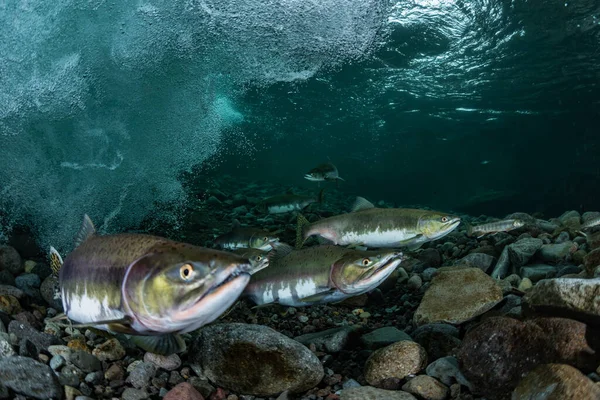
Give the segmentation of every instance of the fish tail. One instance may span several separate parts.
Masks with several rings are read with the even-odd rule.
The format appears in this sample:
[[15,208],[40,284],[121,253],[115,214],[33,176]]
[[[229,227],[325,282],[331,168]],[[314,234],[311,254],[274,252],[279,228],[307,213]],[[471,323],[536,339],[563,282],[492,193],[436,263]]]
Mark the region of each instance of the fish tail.
[[310,223],[303,215],[299,213],[298,215],[296,233],[296,248],[300,249],[303,245],[306,240],[305,235],[305,230],[306,228]]
[[317,198],[318,203],[322,204],[323,203],[324,195],[325,188],[321,189]]

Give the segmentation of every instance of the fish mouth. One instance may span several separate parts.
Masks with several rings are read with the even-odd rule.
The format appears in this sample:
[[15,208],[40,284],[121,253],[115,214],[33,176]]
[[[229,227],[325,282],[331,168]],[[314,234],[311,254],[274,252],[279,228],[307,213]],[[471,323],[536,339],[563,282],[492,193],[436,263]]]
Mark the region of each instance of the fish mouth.
[[390,275],[405,258],[402,252],[397,251],[384,255],[379,262],[379,267],[366,278],[362,279],[356,287],[358,294],[364,293],[377,287]]
[[311,174],[306,174],[305,173],[304,178],[310,181],[319,181],[321,180],[315,177]]

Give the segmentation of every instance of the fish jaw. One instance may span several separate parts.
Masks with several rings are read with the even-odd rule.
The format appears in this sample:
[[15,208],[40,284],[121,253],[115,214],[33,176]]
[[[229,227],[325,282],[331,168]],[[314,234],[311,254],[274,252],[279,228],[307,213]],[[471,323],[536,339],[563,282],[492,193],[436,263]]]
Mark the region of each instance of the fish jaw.
[[450,221],[440,229],[434,232],[424,232],[424,236],[425,236],[431,241],[439,239],[447,235],[457,228],[461,222],[460,217],[453,217]]
[[324,181],[325,179],[321,177],[316,176],[312,174],[306,174],[305,173],[304,178],[310,181],[319,182]]
[[374,289],[382,283],[397,267],[404,259],[402,252],[392,252],[385,255],[379,262],[380,266],[371,274],[367,278],[357,281],[350,285],[335,285],[342,292],[348,295],[354,296],[362,294]]

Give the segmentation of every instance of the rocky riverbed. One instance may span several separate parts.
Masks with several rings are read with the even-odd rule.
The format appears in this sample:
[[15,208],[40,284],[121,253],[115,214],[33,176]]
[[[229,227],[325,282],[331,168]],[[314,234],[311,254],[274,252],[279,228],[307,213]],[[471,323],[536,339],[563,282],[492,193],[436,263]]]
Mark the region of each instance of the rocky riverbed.
[[[255,308],[243,298],[220,320],[186,336],[188,348],[183,354],[166,357],[144,352],[126,342],[94,330],[65,327],[46,321],[63,310],[54,295],[55,280],[46,261],[17,250],[18,244],[0,246],[0,399],[192,399],[229,400],[292,399],[329,400],[404,399],[600,399],[600,268],[600,232],[579,232],[582,223],[600,214],[570,211],[554,218],[519,213],[509,216],[523,219],[527,225],[513,231],[476,238],[468,237],[464,227],[416,251],[375,291],[340,303],[301,308],[273,306]],[[296,218],[291,214],[275,216],[260,214],[254,208],[263,197],[280,193],[282,188],[266,183],[241,184],[225,176],[207,189],[197,188],[181,228],[176,231],[153,227],[151,232],[209,247],[215,236],[228,230],[234,217],[245,224],[278,231],[281,240],[293,244]],[[311,220],[344,212],[353,199],[328,185],[325,203],[312,205],[304,214]],[[487,217],[460,216],[471,224],[487,222]],[[378,207],[400,206],[379,202]]]

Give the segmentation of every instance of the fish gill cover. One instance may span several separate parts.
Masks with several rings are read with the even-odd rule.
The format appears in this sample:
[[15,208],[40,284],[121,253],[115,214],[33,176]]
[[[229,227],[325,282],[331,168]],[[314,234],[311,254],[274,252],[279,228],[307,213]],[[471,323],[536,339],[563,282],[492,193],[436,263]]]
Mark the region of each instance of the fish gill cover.
[[[243,122],[246,116],[237,105],[246,88],[309,79],[318,72],[360,59],[375,49],[381,29],[386,23],[387,3],[374,0],[265,1],[187,0],[115,2],[66,0],[50,2],[9,0],[0,2],[0,171],[0,239],[17,223],[34,226],[41,246],[53,244],[60,249],[69,249],[82,216],[86,212],[105,219],[96,221],[101,231],[113,231],[139,223],[157,202],[183,202],[183,191],[177,175],[218,152],[223,131]],[[174,217],[176,211],[171,209],[164,218]]]

